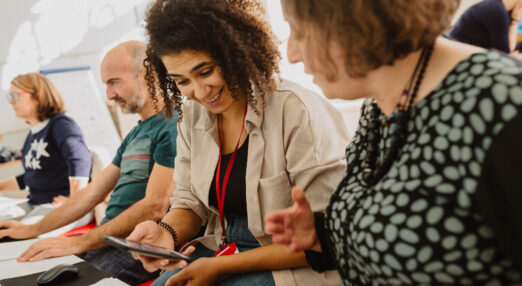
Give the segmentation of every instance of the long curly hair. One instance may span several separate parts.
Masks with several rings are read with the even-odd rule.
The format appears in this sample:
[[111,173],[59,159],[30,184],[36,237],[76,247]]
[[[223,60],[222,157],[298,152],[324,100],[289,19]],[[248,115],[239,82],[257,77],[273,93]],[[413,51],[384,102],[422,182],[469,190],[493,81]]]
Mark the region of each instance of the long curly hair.
[[[248,104],[257,111],[257,101],[253,91],[258,91],[262,94],[260,99],[264,102],[264,92],[275,89],[275,82],[274,75],[279,73],[278,63],[281,57],[277,47],[277,41],[269,25],[264,19],[264,10],[261,4],[254,0],[157,0],[149,8],[146,14],[146,30],[149,40],[144,63],[146,70],[146,79],[150,95],[157,107],[158,96],[163,96],[165,116],[171,118],[174,106],[179,115],[178,120],[182,121],[182,95],[175,83],[167,74],[166,69],[161,60],[162,56],[189,50],[208,53],[220,68],[224,79],[233,98],[246,95]],[[159,87],[160,91],[156,92]]]

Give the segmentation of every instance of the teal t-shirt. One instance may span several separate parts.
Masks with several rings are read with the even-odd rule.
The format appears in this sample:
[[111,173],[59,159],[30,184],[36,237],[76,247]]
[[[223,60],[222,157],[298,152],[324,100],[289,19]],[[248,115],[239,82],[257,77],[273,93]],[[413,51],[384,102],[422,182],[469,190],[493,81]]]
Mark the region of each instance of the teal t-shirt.
[[177,114],[171,119],[165,118],[164,114],[161,112],[143,121],[139,121],[137,126],[132,129],[122,142],[112,163],[120,168],[120,177],[111,195],[102,224],[112,219],[136,202],[144,198],[147,185],[152,169],[155,163],[168,167],[174,168],[174,159],[176,154],[177,118]]

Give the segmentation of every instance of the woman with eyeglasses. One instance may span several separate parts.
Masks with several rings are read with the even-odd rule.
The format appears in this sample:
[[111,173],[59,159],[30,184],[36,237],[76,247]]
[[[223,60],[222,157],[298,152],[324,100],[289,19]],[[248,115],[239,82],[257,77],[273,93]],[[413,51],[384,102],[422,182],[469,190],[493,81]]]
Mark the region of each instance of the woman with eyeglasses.
[[25,120],[31,127],[22,149],[22,162],[24,170],[24,174],[0,182],[0,191],[22,189],[29,188],[29,206],[55,202],[54,206],[59,206],[67,197],[80,189],[88,183],[91,166],[91,156],[85,144],[82,132],[77,124],[69,117],[64,114],[65,110],[62,98],[50,80],[42,74],[36,73],[29,73],[16,76],[12,81],[8,97],[9,102],[12,106],[16,116]]
[[356,135],[346,150],[347,170],[333,195],[325,212],[313,212],[307,200],[299,190],[293,191],[294,207],[266,215],[266,228],[275,242],[283,244],[293,251],[306,250],[308,263],[319,272],[337,268],[345,285],[521,285],[522,278],[522,62],[497,51],[482,49],[448,40],[440,36],[448,26],[459,4],[459,0],[282,0],[283,11],[291,29],[287,54],[290,62],[301,62],[328,97],[348,100],[365,98]]

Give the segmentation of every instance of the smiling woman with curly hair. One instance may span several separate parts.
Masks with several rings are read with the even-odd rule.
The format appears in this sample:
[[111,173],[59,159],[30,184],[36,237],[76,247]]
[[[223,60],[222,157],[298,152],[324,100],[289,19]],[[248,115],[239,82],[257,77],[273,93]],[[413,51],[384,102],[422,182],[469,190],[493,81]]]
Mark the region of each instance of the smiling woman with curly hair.
[[160,57],[170,54],[174,54],[188,50],[205,52],[212,58],[215,65],[219,67],[229,91],[233,98],[240,96],[246,96],[251,107],[256,108],[257,100],[254,94],[254,89],[261,91],[273,90],[275,84],[273,76],[279,72],[278,63],[280,56],[274,37],[269,26],[262,17],[263,7],[255,1],[234,1],[208,1],[208,7],[196,1],[157,1],[150,9],[147,14],[147,30],[149,37],[149,43],[145,62],[147,69],[147,77],[151,94],[155,94],[154,78],[158,77],[165,104],[165,113],[170,116],[173,105],[180,114],[180,121],[182,117],[181,103],[182,99],[182,94],[171,77],[167,76],[167,72]]
[[[149,41],[145,63],[150,94],[162,96],[165,102],[165,113],[170,116],[174,107],[180,115],[175,166],[176,189],[173,196],[171,209],[159,225],[151,221],[138,225],[128,239],[171,248],[193,239],[203,225],[207,225],[205,235],[197,240],[202,243],[183,251],[195,261],[179,272],[167,271],[153,285],[170,284],[190,280],[191,285],[340,285],[339,276],[334,272],[319,274],[306,267],[304,252],[289,254],[284,247],[271,243],[271,236],[265,232],[262,217],[269,212],[290,206],[292,185],[304,189],[313,209],[323,211],[337,181],[341,178],[345,168],[343,150],[348,138],[342,117],[327,101],[294,83],[277,79],[279,55],[274,37],[263,15],[262,7],[256,1],[238,0],[160,0],[153,4],[147,14],[147,29]],[[139,257],[148,270],[173,269],[183,266],[186,262],[170,263],[165,260]]]

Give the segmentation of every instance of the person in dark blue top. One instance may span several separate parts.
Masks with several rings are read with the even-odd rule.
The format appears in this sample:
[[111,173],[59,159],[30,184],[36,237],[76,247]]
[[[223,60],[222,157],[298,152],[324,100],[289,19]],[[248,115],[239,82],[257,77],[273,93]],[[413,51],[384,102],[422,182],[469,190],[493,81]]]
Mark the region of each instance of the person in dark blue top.
[[51,81],[43,75],[38,73],[29,73],[16,76],[11,82],[10,92],[8,96],[9,102],[13,107],[17,117],[24,119],[31,127],[22,149],[22,162],[25,173],[16,177],[0,182],[0,190],[8,190],[29,188],[29,204],[36,205],[53,202],[56,197],[66,196],[80,189],[88,183],[91,167],[91,157],[84,140],[83,135],[78,125],[69,117],[64,114],[65,110],[63,100]]
[[136,41],[129,41],[120,44],[112,49],[105,55],[101,64],[101,78],[106,87],[107,99],[116,102],[124,113],[139,114],[140,120],[122,141],[111,163],[82,190],[65,201],[61,207],[52,211],[35,224],[25,224],[15,221],[0,221],[0,238],[9,237],[16,239],[32,238],[64,226],[89,213],[110,194],[104,218],[98,226],[85,234],[72,237],[55,237],[37,241],[27,248],[18,258],[18,262],[36,261],[42,259],[76,254],[93,265],[130,285],[137,285],[155,278],[159,273],[148,273],[139,261],[133,259],[130,253],[121,251],[104,243],[104,236],[108,235],[122,237],[128,235],[138,223],[147,220],[160,220],[166,213],[169,207],[169,200],[176,185],[173,181],[174,167],[174,159],[176,155],[177,115],[168,120],[159,110],[163,109],[163,100],[154,101],[149,95],[147,83],[145,79],[146,71],[143,61],[146,57],[146,44]]
[[514,52],[516,46],[518,27],[518,22],[522,14],[522,1],[518,0],[483,0],[466,10],[449,33],[449,36],[457,41],[489,49],[493,48],[508,53]]

